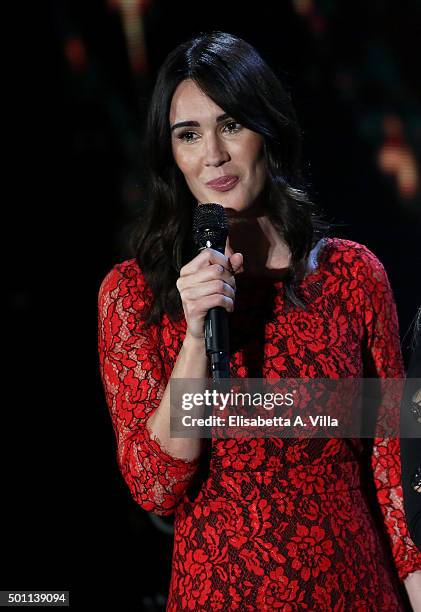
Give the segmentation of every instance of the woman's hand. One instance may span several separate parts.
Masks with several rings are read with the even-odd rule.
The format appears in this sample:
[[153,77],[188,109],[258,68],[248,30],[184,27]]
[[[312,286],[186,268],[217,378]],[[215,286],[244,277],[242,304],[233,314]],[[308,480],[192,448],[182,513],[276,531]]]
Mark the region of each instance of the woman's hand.
[[414,612],[421,612],[421,570],[416,570],[407,576],[404,582],[412,608]]
[[229,257],[211,248],[206,248],[180,270],[180,276],[176,284],[180,294],[187,325],[186,334],[198,339],[204,339],[204,319],[209,309],[216,306],[222,306],[229,312],[234,311],[235,292],[236,288],[234,274],[242,268],[243,258],[242,253],[234,253]]

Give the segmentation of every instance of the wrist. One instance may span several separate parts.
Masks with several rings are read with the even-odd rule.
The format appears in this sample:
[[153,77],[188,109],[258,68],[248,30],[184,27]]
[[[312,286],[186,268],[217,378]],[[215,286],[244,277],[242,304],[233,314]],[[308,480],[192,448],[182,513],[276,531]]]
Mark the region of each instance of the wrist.
[[183,346],[185,346],[190,349],[200,351],[205,351],[205,340],[204,336],[202,337],[198,337],[194,336],[187,331],[183,342]]

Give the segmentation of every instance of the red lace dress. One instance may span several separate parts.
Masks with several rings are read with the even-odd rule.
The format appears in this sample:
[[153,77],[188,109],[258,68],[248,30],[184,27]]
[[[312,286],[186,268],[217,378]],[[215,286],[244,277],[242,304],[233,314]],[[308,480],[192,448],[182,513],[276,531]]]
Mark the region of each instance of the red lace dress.
[[[143,509],[164,515],[175,512],[173,561],[167,611],[239,610],[380,611],[402,610],[397,578],[421,568],[421,555],[409,537],[403,513],[398,439],[375,439],[367,449],[367,439],[212,439],[206,459],[190,462],[170,456],[149,431],[145,422],[159,404],[185,336],[185,317],[173,324],[165,314],[160,325],[144,326],[139,315],[151,293],[134,259],[116,265],[104,279],[99,292],[99,346],[101,373],[117,442],[118,464],[134,499]],[[299,378],[403,377],[396,312],[388,279],[381,263],[366,247],[350,241],[332,238],[325,240],[316,269],[305,278],[300,287],[309,305],[306,311],[285,307],[282,282],[253,284],[253,291],[241,291],[238,283],[235,311],[230,317],[231,377]],[[368,472],[373,482],[372,494],[365,476]]]

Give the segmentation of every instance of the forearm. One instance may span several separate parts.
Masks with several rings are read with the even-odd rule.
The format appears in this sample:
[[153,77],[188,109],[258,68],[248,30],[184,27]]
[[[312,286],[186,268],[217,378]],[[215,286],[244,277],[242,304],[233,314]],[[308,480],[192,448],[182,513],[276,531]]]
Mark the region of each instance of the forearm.
[[184,341],[162,399],[160,404],[154,413],[147,421],[147,425],[152,437],[156,436],[160,444],[166,452],[174,457],[192,461],[199,457],[202,449],[202,440],[199,438],[170,438],[170,383],[171,379],[207,379],[208,361],[205,350],[205,343],[203,339],[197,339],[187,335]]
[[421,611],[421,570],[418,570],[408,575],[404,580],[404,582],[408,595],[411,604],[414,612],[418,612]]

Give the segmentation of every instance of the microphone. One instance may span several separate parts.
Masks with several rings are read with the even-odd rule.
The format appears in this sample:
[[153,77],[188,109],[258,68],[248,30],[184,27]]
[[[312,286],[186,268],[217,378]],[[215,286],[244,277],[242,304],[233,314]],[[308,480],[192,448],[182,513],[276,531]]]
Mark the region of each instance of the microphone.
[[[205,317],[205,336],[206,354],[210,359],[212,375],[214,380],[230,377],[229,350],[229,334],[227,312],[222,306],[211,307]],[[228,222],[225,209],[222,205],[214,203],[199,204],[194,211],[193,222],[193,238],[199,252],[206,248],[212,248],[224,254],[228,231]]]

